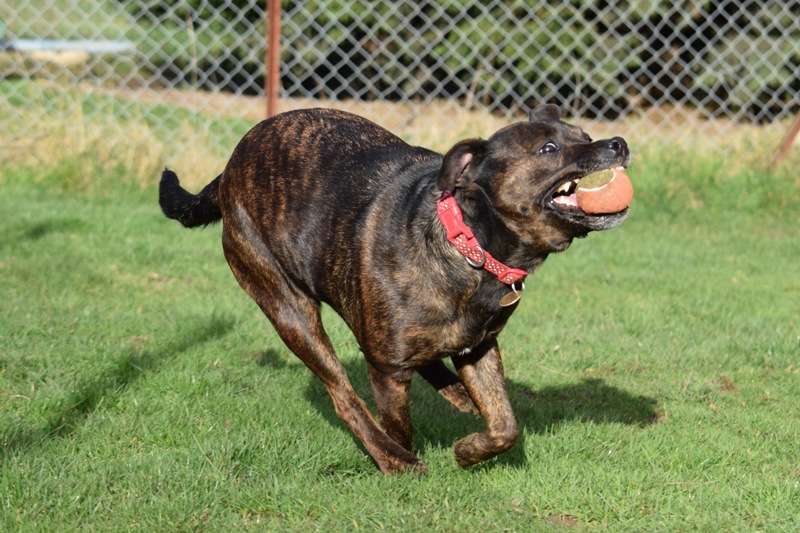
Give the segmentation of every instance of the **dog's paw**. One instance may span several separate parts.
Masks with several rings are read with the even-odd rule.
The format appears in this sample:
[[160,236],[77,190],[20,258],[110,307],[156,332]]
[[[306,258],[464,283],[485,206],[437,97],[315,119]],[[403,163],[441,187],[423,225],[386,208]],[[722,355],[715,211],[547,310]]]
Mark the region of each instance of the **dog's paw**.
[[513,419],[504,429],[471,434],[457,442],[454,447],[454,454],[456,461],[460,467],[465,468],[469,466],[489,459],[510,449],[518,441],[519,432]]
[[386,475],[392,475],[406,473],[412,473],[425,474],[429,471],[427,465],[423,462],[413,453],[409,451],[390,439],[387,439],[379,448],[371,450],[371,454],[379,469]]
[[406,474],[406,473],[423,475],[427,474],[429,470],[427,464],[420,460],[415,458],[413,461],[399,460],[394,459],[379,465],[382,472],[386,475]]

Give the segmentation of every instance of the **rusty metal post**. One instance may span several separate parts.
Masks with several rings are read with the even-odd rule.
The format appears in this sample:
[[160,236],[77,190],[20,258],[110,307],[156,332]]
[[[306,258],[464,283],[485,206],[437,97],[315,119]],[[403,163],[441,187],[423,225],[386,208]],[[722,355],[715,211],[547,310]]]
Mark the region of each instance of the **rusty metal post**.
[[783,140],[781,147],[775,154],[771,160],[770,167],[773,171],[777,168],[781,161],[786,155],[791,147],[795,139],[800,132],[800,114],[798,114],[792,127]]
[[280,27],[281,5],[280,0],[266,0],[267,4],[266,9],[267,22],[266,27],[266,42],[267,46],[266,55],[266,69],[264,86],[266,101],[266,117],[270,118],[278,113],[278,103],[280,67]]

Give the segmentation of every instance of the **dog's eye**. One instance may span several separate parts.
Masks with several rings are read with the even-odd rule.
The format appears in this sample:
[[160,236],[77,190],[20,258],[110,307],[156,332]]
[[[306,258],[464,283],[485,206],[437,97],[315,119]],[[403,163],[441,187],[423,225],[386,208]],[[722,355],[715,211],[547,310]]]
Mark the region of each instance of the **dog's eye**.
[[541,154],[547,154],[554,153],[558,152],[558,147],[555,143],[551,142],[547,142],[547,143],[543,145],[540,149],[538,153]]

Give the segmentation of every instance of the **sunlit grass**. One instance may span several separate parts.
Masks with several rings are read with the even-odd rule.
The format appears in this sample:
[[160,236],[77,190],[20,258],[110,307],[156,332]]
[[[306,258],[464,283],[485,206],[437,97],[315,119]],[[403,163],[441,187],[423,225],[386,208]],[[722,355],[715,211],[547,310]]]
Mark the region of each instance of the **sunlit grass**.
[[[747,142],[750,152],[736,155],[635,144],[631,176],[636,192],[629,219],[622,227],[577,241],[567,253],[553,256],[530,278],[520,306],[500,338],[512,401],[523,432],[517,445],[498,459],[463,472],[454,463],[451,445],[462,436],[482,428],[480,420],[453,411],[426,385],[415,382],[412,391],[415,440],[430,475],[384,478],[337,417],[324,388],[282,344],[268,322],[237,285],[222,257],[218,227],[190,232],[160,215],[154,186],[163,165],[169,164],[198,187],[215,176],[249,118],[214,119],[180,108],[163,109],[172,135],[143,119],[145,110],[116,99],[84,101],[83,93],[69,93],[15,108],[21,119],[43,118],[35,140],[3,132],[17,152],[3,151],[0,212],[0,332],[0,530],[126,530],[339,530],[468,531],[591,529],[614,531],[793,531],[800,520],[799,422],[800,366],[800,181],[789,165],[770,175],[759,164],[771,155],[768,143]],[[440,117],[399,132],[410,141],[443,150],[461,137],[487,134],[501,125],[494,118],[466,112],[452,115],[449,128]],[[333,342],[358,392],[371,398],[365,366],[350,332],[328,308],[324,314]],[[68,116],[77,130],[59,124],[58,116]],[[173,152],[186,139],[190,150]],[[118,121],[97,116],[104,109]]]

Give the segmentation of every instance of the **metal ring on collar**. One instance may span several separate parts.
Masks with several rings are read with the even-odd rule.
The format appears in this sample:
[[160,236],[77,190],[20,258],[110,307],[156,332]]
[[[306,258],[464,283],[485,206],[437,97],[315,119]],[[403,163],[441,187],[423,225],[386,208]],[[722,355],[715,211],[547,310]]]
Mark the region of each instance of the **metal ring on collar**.
[[481,256],[481,260],[477,262],[473,261],[467,256],[465,256],[467,262],[471,266],[475,268],[483,268],[486,262],[486,257],[485,253],[481,247],[477,245],[477,248],[480,252]]

